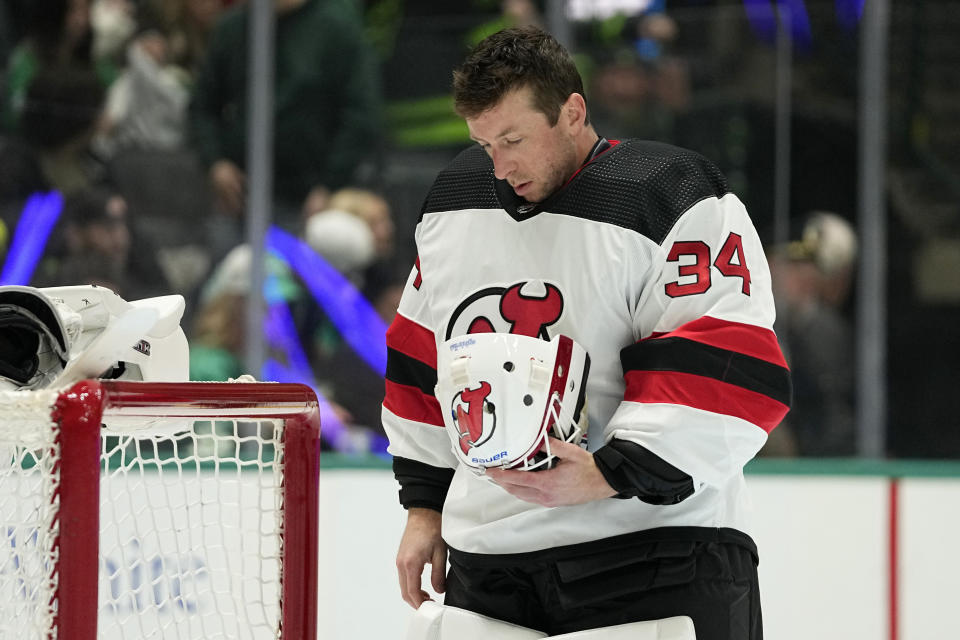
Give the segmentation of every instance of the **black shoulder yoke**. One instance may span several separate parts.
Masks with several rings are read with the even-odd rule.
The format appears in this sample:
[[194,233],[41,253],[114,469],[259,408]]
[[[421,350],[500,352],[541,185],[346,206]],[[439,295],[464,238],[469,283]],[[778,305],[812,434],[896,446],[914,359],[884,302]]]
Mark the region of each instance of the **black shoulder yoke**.
[[660,244],[681,215],[699,201],[709,197],[721,197],[729,191],[725,178],[713,163],[695,152],[663,143],[624,139],[586,164],[567,184],[543,203],[531,205],[517,198],[507,183],[495,178],[492,163],[484,151],[476,145],[467,149],[439,174],[425,201],[421,214],[468,209],[503,208],[518,221],[545,211],[554,214],[568,215],[634,230]]
[[497,196],[493,164],[483,149],[475,144],[462,152],[444,169],[437,176],[424,202],[421,212],[421,218],[426,213],[472,209],[502,208]]
[[728,190],[725,178],[714,164],[695,152],[662,143],[626,139],[584,167],[574,179],[541,206],[553,213],[575,216],[634,230],[660,244],[681,215],[699,201],[711,197],[722,197]]

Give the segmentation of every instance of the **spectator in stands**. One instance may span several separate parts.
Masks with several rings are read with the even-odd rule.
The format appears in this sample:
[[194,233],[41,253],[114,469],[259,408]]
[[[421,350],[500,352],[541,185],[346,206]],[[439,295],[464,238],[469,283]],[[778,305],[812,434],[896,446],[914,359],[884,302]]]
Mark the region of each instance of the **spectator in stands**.
[[89,152],[91,139],[100,125],[105,88],[116,77],[116,69],[109,60],[97,59],[93,54],[93,33],[88,0],[51,0],[30,5],[26,34],[10,57],[4,82],[3,103],[0,107],[0,126],[29,144],[37,155],[49,186],[64,192],[76,190],[98,180],[103,168]]
[[125,47],[126,67],[111,87],[108,95],[105,131],[99,142],[98,150],[108,157],[128,149],[155,151],[178,151],[183,149],[187,131],[186,116],[191,88],[206,48],[208,35],[222,9],[219,0],[175,0],[164,2],[155,0],[141,4],[138,12],[136,32]]
[[[11,54],[6,73],[0,126],[9,131],[17,131],[27,102],[29,90],[35,78],[45,70],[59,71],[58,77],[68,78],[70,73],[95,74],[102,87],[107,87],[117,76],[117,68],[108,60],[95,58],[93,54],[93,32],[90,22],[90,9],[89,0],[48,0],[32,4],[27,36],[19,43]],[[62,110],[69,109],[73,104],[69,101],[58,106]]]
[[126,201],[120,196],[104,187],[88,187],[70,194],[66,198],[55,238],[37,276],[36,286],[53,286],[87,284],[104,284],[126,299],[136,299],[168,294],[170,290],[155,259],[155,253],[145,240],[132,233]]
[[[329,390],[336,402],[350,413],[354,424],[362,426],[381,436],[386,436],[381,419],[381,407],[385,392],[384,379],[356,354],[348,345],[341,343],[330,357],[328,370],[336,375],[329,375]],[[366,287],[367,297],[387,327],[396,315],[407,275],[394,272],[391,279],[384,278],[377,281],[375,285]]]
[[370,226],[362,219],[351,212],[334,209],[326,209],[307,217],[304,235],[306,242],[332,266],[358,288],[362,286],[364,273],[375,257],[375,239]]
[[[370,190],[348,187],[331,194],[329,209],[310,216],[306,224],[306,239],[312,248],[356,284],[387,326],[395,316],[407,274],[398,272],[391,261],[394,245],[394,226],[389,205],[385,198]],[[311,362],[321,389],[348,417],[351,425],[385,437],[380,418],[380,406],[384,393],[384,378],[358,355],[349,344],[342,339],[339,329],[332,324],[324,311],[309,299],[302,301],[297,316],[309,330],[301,332],[309,336]]]
[[776,328],[794,379],[794,399],[792,411],[781,425],[784,433],[772,440],[763,455],[840,456],[853,454],[855,450],[854,403],[854,345],[851,323],[844,310],[852,282],[857,250],[857,238],[852,226],[842,217],[830,212],[813,212],[806,217],[800,239],[774,251],[770,261],[777,306]]
[[190,338],[190,381],[225,381],[243,374],[242,358],[245,338],[247,295],[242,292],[224,291],[201,303],[194,319],[192,334]]
[[185,73],[191,83],[197,74],[205,56],[210,35],[224,8],[224,3],[219,0],[142,0],[138,17],[141,29],[151,29],[164,34],[167,40],[169,64],[174,65]]
[[617,129],[632,137],[668,140],[674,139],[674,119],[689,108],[691,100],[691,84],[690,71],[685,60],[670,53],[671,44],[677,38],[678,28],[676,21],[665,12],[664,2],[660,0],[653,3],[641,13],[626,20],[615,42],[608,43],[608,51],[604,59],[599,60],[591,78],[591,118],[597,122],[600,129]]
[[390,205],[386,198],[372,190],[355,187],[345,187],[332,194],[328,205],[329,209],[349,212],[367,223],[372,233],[374,256],[364,271],[362,281],[363,294],[372,302],[380,292],[396,279],[395,274],[401,271],[393,261],[395,246],[395,226]]
[[108,95],[105,124],[99,147],[105,155],[110,156],[125,149],[176,150],[183,147],[186,131],[186,110],[189,97],[188,79],[181,69],[170,63],[170,45],[165,33],[153,28],[142,31],[127,47],[127,66],[111,87]]
[[110,60],[118,66],[122,66],[126,47],[137,28],[137,11],[134,0],[91,0],[90,13],[90,21],[93,34],[93,58],[99,60]]
[[[375,246],[373,234],[368,225],[356,215],[346,211],[327,209],[309,216],[305,224],[304,239],[313,250],[358,289],[363,286],[364,272],[374,258]],[[321,307],[308,293],[289,302],[313,369],[323,381],[330,380],[331,363],[334,356],[344,346],[340,331],[330,318],[327,310]],[[323,281],[320,286],[334,285]]]
[[328,204],[328,208],[348,212],[363,220],[369,227],[372,233],[374,244],[375,259],[386,259],[392,255],[394,247],[395,226],[393,220],[390,205],[384,197],[371,190],[354,187],[345,187],[332,194]]
[[46,179],[50,186],[64,193],[76,191],[99,181],[103,171],[101,163],[90,153],[91,143],[101,122],[104,94],[102,85],[92,70],[83,68],[49,67],[40,70],[30,83],[19,122],[19,137],[32,148],[38,157]]
[[[351,182],[361,163],[379,145],[379,81],[373,50],[366,44],[358,11],[351,4],[335,0],[274,0],[277,14],[274,110],[274,221],[289,230],[299,232],[306,215],[324,208],[329,193]],[[245,208],[247,125],[248,48],[247,43],[249,5],[243,4],[226,11],[211,35],[207,54],[194,87],[189,115],[193,143],[208,170],[220,214],[210,241],[216,254],[219,244],[234,245],[241,239],[239,219]]]
[[[308,359],[316,386],[331,403],[340,420],[358,433],[382,433],[379,417],[384,388],[382,376],[361,359],[344,340],[325,309],[317,303],[300,277],[276,256],[268,255],[266,265],[271,282],[267,290],[268,304],[282,303],[288,308],[301,346]],[[191,378],[197,380],[225,379],[236,375],[242,353],[244,334],[237,319],[243,315],[250,286],[250,249],[245,243],[231,250],[215,269],[203,292],[191,344]],[[357,215],[343,210],[328,209],[310,216],[305,225],[304,238],[308,245],[341,274],[359,286],[366,268],[376,256],[377,241],[371,227]],[[387,325],[395,316],[403,281],[395,275],[393,280],[379,285],[371,302]],[[370,202],[383,200],[371,192],[353,190],[336,194],[333,200],[347,206],[370,198]],[[271,353],[281,362],[287,357],[271,344]]]
[[[204,284],[192,334],[190,361],[191,379],[203,381],[225,380],[243,373],[259,373],[242,371],[246,311],[251,284],[250,275],[251,253],[249,245],[241,244],[231,250],[216,266],[209,280]],[[335,401],[328,370],[317,367],[314,359],[312,372],[297,371],[290,357],[295,355],[287,351],[291,337],[298,341],[300,350],[309,356],[314,339],[321,334],[318,323],[322,316],[317,305],[299,279],[285,262],[277,256],[267,254],[265,265],[269,282],[265,287],[265,314],[275,305],[285,305],[295,324],[296,336],[278,335],[282,328],[274,327],[267,330],[267,347],[271,358],[286,366],[292,366],[295,373],[306,374],[300,381],[309,384],[315,384],[328,401],[340,422],[349,426],[355,422],[351,413]],[[372,256],[372,237],[364,224],[346,212],[335,212],[321,223],[332,235],[342,241],[341,246],[324,239],[324,248],[333,250],[324,257],[335,267],[349,267],[354,258],[341,247],[357,247],[357,241],[369,243],[364,252]],[[363,441],[362,432],[358,431],[359,441]]]

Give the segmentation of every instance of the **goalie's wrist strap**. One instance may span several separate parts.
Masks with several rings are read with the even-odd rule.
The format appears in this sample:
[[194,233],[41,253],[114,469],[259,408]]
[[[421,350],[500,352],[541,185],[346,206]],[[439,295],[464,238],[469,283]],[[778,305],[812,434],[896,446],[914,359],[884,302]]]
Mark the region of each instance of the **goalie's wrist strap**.
[[614,439],[594,453],[594,459],[600,472],[613,489],[618,492],[617,498],[625,499],[635,497],[646,503],[657,505],[677,504],[695,492],[693,480],[688,474],[668,463],[658,456],[639,444],[623,440]]
[[393,461],[393,469],[395,477],[400,485],[399,498],[401,504],[404,508],[419,507],[431,508],[437,511],[442,511],[446,495],[454,474],[454,469],[436,467],[417,461],[396,456]]

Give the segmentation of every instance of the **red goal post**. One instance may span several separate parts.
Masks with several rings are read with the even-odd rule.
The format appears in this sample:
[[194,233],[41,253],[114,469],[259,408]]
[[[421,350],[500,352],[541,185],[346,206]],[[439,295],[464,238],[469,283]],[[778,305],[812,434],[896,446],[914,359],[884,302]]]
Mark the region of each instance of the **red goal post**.
[[316,395],[305,385],[270,383],[153,383],[87,380],[62,391],[0,392],[0,523],[5,536],[0,561],[0,637],[89,639],[155,636],[185,638],[275,638],[312,640],[316,638],[318,535],[319,415]]

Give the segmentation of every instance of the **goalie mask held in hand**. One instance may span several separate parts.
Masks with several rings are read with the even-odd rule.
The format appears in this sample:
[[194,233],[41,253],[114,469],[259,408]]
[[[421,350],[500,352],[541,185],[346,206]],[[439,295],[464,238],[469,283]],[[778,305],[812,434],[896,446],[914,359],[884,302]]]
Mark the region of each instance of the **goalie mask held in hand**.
[[455,453],[464,464],[477,470],[489,467],[517,468],[530,470],[550,467],[555,456],[551,453],[549,435],[578,445],[586,431],[585,390],[590,358],[582,347],[566,336],[556,336],[550,342],[526,336],[498,333],[481,333],[457,337],[443,343],[438,350],[438,382],[435,391]]

